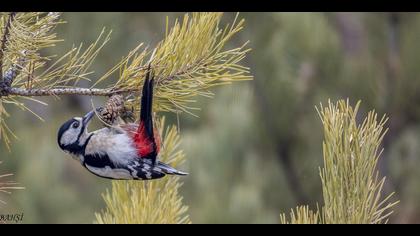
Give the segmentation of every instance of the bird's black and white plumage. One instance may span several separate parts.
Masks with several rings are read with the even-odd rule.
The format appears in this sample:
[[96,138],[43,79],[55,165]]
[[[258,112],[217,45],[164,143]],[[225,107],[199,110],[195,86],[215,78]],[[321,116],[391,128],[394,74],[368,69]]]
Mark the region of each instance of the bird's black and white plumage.
[[187,173],[181,172],[166,164],[156,160],[160,149],[160,140],[155,131],[153,125],[152,113],[153,91],[153,80],[148,73],[145,80],[142,91],[140,118],[139,124],[135,123],[130,123],[114,127],[108,127],[89,133],[87,129],[88,124],[95,115],[95,111],[91,111],[83,117],[72,118],[61,126],[58,133],[58,143],[61,149],[70,154],[92,173],[98,176],[111,179],[127,179],[148,180],[160,178],[167,174],[174,175],[186,175]]

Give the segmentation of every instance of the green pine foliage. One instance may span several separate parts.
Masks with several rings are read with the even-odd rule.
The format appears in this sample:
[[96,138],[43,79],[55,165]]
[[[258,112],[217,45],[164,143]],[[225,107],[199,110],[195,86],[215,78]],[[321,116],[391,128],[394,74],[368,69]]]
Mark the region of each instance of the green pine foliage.
[[324,203],[321,209],[314,213],[307,206],[297,207],[296,213],[292,210],[289,221],[285,214],[281,214],[281,223],[311,223],[342,224],[346,223],[357,224],[371,224],[386,223],[393,212],[391,208],[398,203],[390,200],[393,194],[383,197],[383,188],[385,181],[385,177],[380,178],[376,168],[381,151],[380,146],[386,132],[384,126],[387,120],[385,116],[378,120],[376,112],[371,110],[361,124],[356,123],[360,102],[358,102],[354,108],[350,106],[349,101],[340,100],[335,104],[329,102],[327,107],[320,106],[318,112],[324,128],[324,137],[323,148],[324,166],[320,171],[323,193]]
[[[60,18],[61,14],[54,12],[47,13],[35,12],[26,12],[24,13],[1,13],[0,24],[2,41],[1,42],[2,53],[0,55],[0,83],[8,79],[11,83],[11,87],[24,90],[44,89],[48,91],[52,89],[74,87],[79,80],[91,80],[87,77],[92,73],[89,69],[102,47],[109,41],[109,33],[102,32],[96,41],[85,48],[82,43],[77,47],[73,47],[63,55],[57,58],[57,55],[44,55],[43,49],[54,47],[63,40],[58,39],[54,30],[58,24],[64,23]],[[14,106],[31,113],[41,120],[44,120],[33,111],[29,107],[25,105],[25,101],[34,101],[42,105],[47,105],[46,103],[34,98],[30,96],[10,95],[0,96],[0,138],[10,151],[11,138],[17,138],[12,128],[7,125],[6,120],[11,117],[7,107]],[[53,92],[49,95],[54,96]]]
[[[194,115],[193,111],[199,109],[188,104],[194,103],[197,96],[210,97],[214,95],[209,89],[215,86],[232,83],[233,82],[252,79],[248,68],[242,65],[241,62],[250,50],[245,42],[241,47],[228,49],[226,45],[243,28],[244,20],[240,20],[238,14],[231,25],[221,26],[222,13],[194,13],[184,15],[182,21],[177,19],[172,27],[167,19],[165,38],[152,50],[145,48],[141,45],[135,49],[115,67],[98,80],[96,84],[108,79],[110,74],[116,71],[120,72],[117,83],[112,85],[109,89],[122,90],[128,90],[141,87],[149,63],[153,69],[156,81],[156,100],[155,111],[177,112],[184,112]],[[133,107],[138,107],[136,103]]]

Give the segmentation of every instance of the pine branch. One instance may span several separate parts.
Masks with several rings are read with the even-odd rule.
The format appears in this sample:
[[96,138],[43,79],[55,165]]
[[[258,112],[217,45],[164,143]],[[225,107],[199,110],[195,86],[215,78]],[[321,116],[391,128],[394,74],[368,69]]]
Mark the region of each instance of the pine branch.
[[284,213],[280,215],[280,220],[281,224],[319,224],[321,220],[321,217],[319,211],[315,212],[309,209],[309,206],[299,206],[294,209],[296,210],[292,209],[290,215],[290,221]]
[[373,111],[369,112],[361,124],[357,123],[356,118],[359,108],[360,100],[354,108],[349,105],[349,101],[340,100],[335,105],[329,101],[328,107],[321,106],[318,112],[324,127],[324,140],[323,144],[324,160],[324,167],[320,169],[320,173],[323,189],[324,204],[323,213],[325,223],[367,223],[371,224],[382,223],[386,223],[389,216],[392,212],[392,207],[399,202],[389,201],[393,193],[383,197],[383,188],[385,181],[385,177],[380,178],[377,169],[377,164],[382,151],[379,146],[388,130],[384,127],[388,119],[385,115],[379,119],[377,114]]
[[[139,93],[149,64],[153,65],[153,71],[156,79],[155,92],[156,97],[154,111],[184,112],[194,115],[191,111],[199,109],[187,105],[195,101],[194,96],[212,97],[213,93],[209,89],[215,86],[239,81],[252,79],[248,68],[239,64],[250,50],[246,46],[247,42],[237,48],[225,49],[225,46],[235,34],[243,28],[244,20],[238,20],[237,14],[233,23],[222,28],[220,27],[221,13],[201,13],[185,14],[182,22],[177,20],[171,29],[167,25],[165,37],[151,52],[141,43],[119,62],[101,77],[89,88],[81,88],[75,86],[79,80],[90,80],[92,71],[88,71],[99,52],[110,39],[110,32],[106,35],[104,29],[95,42],[82,51],[82,45],[74,47],[61,57],[52,62],[48,68],[46,62],[51,60],[53,56],[44,56],[39,52],[41,48],[51,47],[61,40],[56,39],[55,33],[51,32],[55,25],[59,24],[59,13],[49,13],[17,13],[9,14],[9,19],[1,21],[1,27],[7,31],[3,36],[3,58],[0,62],[0,68],[7,70],[0,82],[0,139],[9,140],[8,135],[15,136],[7,126],[5,118],[9,117],[4,104],[11,104],[33,113],[20,99],[29,99],[43,103],[32,97],[74,95],[97,96],[109,96],[126,93]],[[119,79],[102,88],[98,88],[97,84],[115,76]],[[127,106],[139,107],[139,99],[133,99],[127,102]]]
[[70,88],[65,88],[43,89],[30,89],[30,90],[19,88],[9,88],[5,91],[6,95],[4,96],[11,96],[11,95],[31,97],[42,96],[52,96],[73,95],[96,96],[113,96],[111,95],[140,91],[140,89],[128,89],[130,88],[117,90],[111,89],[104,89],[86,88],[82,88],[72,87]]
[[11,23],[13,20],[16,13],[15,12],[11,12],[9,15],[6,26],[4,31],[3,36],[1,43],[0,58],[0,81],[3,81],[3,70],[2,70],[4,51],[6,50],[6,46],[8,38],[11,25]]
[[[252,79],[248,68],[239,64],[250,50],[245,42],[242,46],[231,49],[226,49],[226,44],[243,28],[244,20],[238,20],[238,14],[230,26],[220,27],[220,23],[223,13],[194,13],[184,15],[182,21],[177,19],[171,29],[167,23],[165,38],[151,51],[145,49],[139,53],[135,50],[131,52],[129,58],[124,59],[119,66],[113,68],[112,72],[120,68],[121,72],[116,86],[120,88],[136,88],[142,85],[145,74],[144,67],[149,63],[153,63],[156,82],[156,111],[183,112],[194,115],[191,111],[200,109],[189,105],[195,101],[193,97],[199,96],[210,97],[214,95],[209,89],[216,86],[246,80]],[[97,81],[95,85],[106,80],[110,76],[105,76]],[[138,107],[137,102],[133,107]]]
[[281,214],[280,219],[281,223],[293,223],[354,224],[372,224],[387,223],[389,217],[393,212],[392,208],[399,202],[390,200],[394,193],[384,196],[383,189],[386,177],[380,178],[377,169],[377,164],[381,154],[380,145],[387,130],[384,126],[387,120],[384,115],[380,120],[374,111],[370,111],[361,124],[357,123],[356,119],[360,103],[359,101],[354,108],[349,105],[349,101],[340,100],[335,104],[328,102],[328,107],[316,107],[324,128],[324,140],[323,145],[324,167],[320,169],[324,203],[323,207],[315,212],[309,211],[308,207],[297,207],[296,213],[292,210],[289,221],[285,214]]

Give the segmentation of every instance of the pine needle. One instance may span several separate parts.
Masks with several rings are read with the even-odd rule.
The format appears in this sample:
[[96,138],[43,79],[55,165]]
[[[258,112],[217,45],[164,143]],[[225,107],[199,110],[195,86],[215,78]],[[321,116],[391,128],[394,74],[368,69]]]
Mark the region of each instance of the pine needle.
[[[0,194],[2,193],[9,194],[9,195],[15,190],[21,190],[25,188],[20,186],[19,185],[19,184],[13,181],[9,180],[10,179],[8,178],[13,176],[13,174],[0,174]],[[1,199],[0,198],[0,203],[2,204],[6,204],[6,201]],[[0,166],[2,164],[1,160],[0,162]]]

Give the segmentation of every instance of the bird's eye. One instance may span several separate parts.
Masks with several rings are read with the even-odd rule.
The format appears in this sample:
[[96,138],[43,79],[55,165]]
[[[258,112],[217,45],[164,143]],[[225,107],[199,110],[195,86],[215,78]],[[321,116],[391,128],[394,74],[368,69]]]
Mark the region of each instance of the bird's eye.
[[77,121],[73,123],[72,126],[75,130],[76,129],[79,127],[79,122]]

